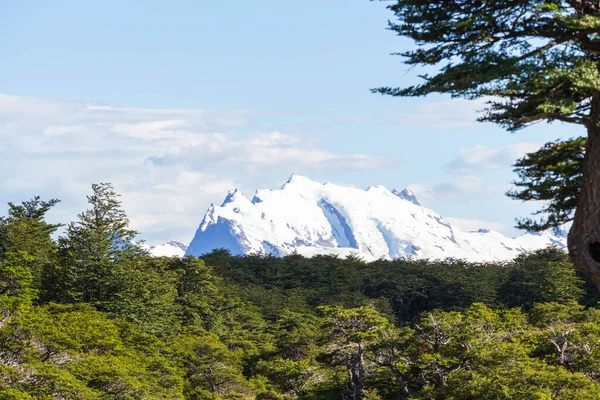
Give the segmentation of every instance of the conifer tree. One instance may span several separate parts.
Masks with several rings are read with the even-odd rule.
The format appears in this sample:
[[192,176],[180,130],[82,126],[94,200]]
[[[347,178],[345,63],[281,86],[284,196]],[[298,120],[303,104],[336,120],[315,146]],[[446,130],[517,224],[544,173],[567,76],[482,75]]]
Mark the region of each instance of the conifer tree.
[[41,278],[45,269],[55,262],[58,247],[52,236],[61,225],[48,223],[45,219],[47,212],[60,201],[53,199],[46,201],[41,200],[38,195],[31,200],[25,201],[20,204],[8,203],[9,208],[7,217],[0,217],[0,259],[13,255],[13,260],[18,253],[24,263],[23,267],[28,268],[32,278],[32,285],[38,290],[41,286]]
[[432,68],[438,72],[423,75],[423,83],[405,88],[379,87],[375,92],[395,96],[422,96],[432,93],[441,93],[471,99],[490,98],[485,114],[479,120],[496,123],[510,131],[515,131],[541,121],[557,121],[580,125],[587,131],[585,154],[582,166],[581,186],[572,228],[568,238],[570,254],[576,266],[590,277],[600,289],[600,190],[600,107],[600,6],[597,1],[585,0],[445,0],[434,2],[423,0],[398,0],[388,7],[394,12],[399,22],[391,22],[389,28],[399,35],[413,39],[417,47],[401,53],[406,63],[412,66],[420,65]]
[[22,252],[20,253],[9,253],[0,260],[0,330],[22,306],[31,304],[36,293],[32,286],[33,277],[30,269],[27,264],[31,262],[32,257]]
[[56,262],[57,246],[51,236],[60,225],[56,224],[51,224],[45,221],[46,214],[59,200],[42,201],[39,196],[34,199],[17,204],[9,203],[8,215],[0,218],[0,328],[9,321],[22,306],[31,305],[36,298],[41,285],[41,280],[45,270],[49,268]]
[[155,262],[148,256],[147,252],[134,243],[137,232],[129,228],[129,221],[119,199],[110,183],[92,184],[92,194],[87,197],[90,208],[78,215],[78,219],[68,225],[64,236],[60,238],[59,263],[53,273],[48,276],[44,300],[67,303],[90,303],[98,309],[126,319],[135,323],[146,331],[158,335],[168,335],[178,327],[175,300],[177,296],[174,273],[169,271],[159,262]]
[[59,239],[62,268],[61,284],[67,289],[63,291],[64,300],[72,302],[86,302],[98,305],[109,301],[114,294],[118,292],[123,282],[122,277],[124,264],[128,261],[132,261],[144,252],[132,242],[137,233],[129,228],[129,221],[119,201],[119,196],[109,183],[92,184],[92,195],[86,197],[91,208],[77,215],[78,220],[69,224],[65,235]]
[[518,220],[517,227],[523,229],[538,231],[554,228],[558,228],[565,223],[572,221],[579,197],[582,180],[581,174],[585,148],[585,138],[580,137],[563,141],[559,140],[547,143],[537,151],[527,154],[514,164],[515,170],[520,179],[512,183],[517,187],[506,194],[515,200],[545,202],[547,206],[534,213],[538,215],[542,214],[546,216],[537,221],[530,218]]

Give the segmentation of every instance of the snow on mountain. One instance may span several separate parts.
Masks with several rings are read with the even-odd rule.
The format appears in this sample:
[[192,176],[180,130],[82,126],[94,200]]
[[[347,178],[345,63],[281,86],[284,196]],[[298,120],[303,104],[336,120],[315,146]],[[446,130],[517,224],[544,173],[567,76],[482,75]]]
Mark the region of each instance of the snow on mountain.
[[142,247],[150,253],[150,255],[157,257],[165,256],[166,257],[183,257],[185,254],[188,247],[181,243],[176,241],[171,241],[154,247],[144,243]]
[[409,201],[418,206],[422,206],[421,205],[417,199],[416,195],[411,191],[408,189],[403,189],[402,191],[398,191],[395,189],[393,189],[392,192],[395,195],[405,200]]
[[186,253],[197,256],[218,248],[227,248],[234,254],[270,254],[281,256],[294,252],[309,256],[317,254],[336,254],[343,256],[354,253],[370,260],[381,258],[457,258],[475,261],[511,259],[521,253],[553,245],[566,246],[566,236],[560,232],[526,233],[515,238],[508,238],[498,232],[482,229],[472,232],[465,232],[447,222],[437,213],[420,205],[415,195],[408,190],[392,192],[382,186],[372,186],[365,190],[328,183],[322,184],[294,174],[279,190],[258,190],[250,201],[237,189],[230,191],[221,206],[210,205]]

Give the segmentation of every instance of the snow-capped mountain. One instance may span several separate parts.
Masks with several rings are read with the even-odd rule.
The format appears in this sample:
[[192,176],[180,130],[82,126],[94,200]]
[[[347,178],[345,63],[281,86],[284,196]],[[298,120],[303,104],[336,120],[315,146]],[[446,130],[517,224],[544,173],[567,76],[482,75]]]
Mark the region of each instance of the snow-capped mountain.
[[180,242],[174,241],[170,241],[160,245],[155,246],[151,246],[145,243],[141,246],[150,253],[150,255],[157,257],[165,256],[168,257],[183,257],[185,254],[188,247]]
[[293,175],[279,190],[258,190],[251,200],[247,198],[237,189],[231,190],[220,207],[211,204],[185,254],[198,256],[217,248],[227,248],[234,254],[246,254],[255,253],[282,256],[294,252],[309,256],[317,254],[337,254],[342,256],[355,253],[369,260],[381,258],[457,258],[475,261],[512,259],[519,254],[555,244],[562,247],[566,246],[566,235],[562,232],[526,233],[515,238],[508,238],[498,232],[482,229],[471,232],[465,232],[447,222],[437,213],[420,205],[415,195],[407,189],[400,191],[390,191],[382,186],[372,186],[365,190],[328,183],[322,184],[298,175]]

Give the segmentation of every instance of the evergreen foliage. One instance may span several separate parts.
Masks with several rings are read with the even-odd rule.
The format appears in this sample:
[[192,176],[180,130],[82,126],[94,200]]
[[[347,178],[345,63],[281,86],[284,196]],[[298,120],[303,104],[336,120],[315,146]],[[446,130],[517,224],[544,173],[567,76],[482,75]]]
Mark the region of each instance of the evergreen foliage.
[[539,221],[525,219],[518,223],[520,227],[538,230],[556,226],[567,221],[574,221],[567,239],[572,262],[600,288],[600,193],[597,189],[600,183],[600,5],[592,0],[445,0],[434,2],[423,0],[396,0],[388,7],[397,19],[389,24],[389,29],[412,40],[416,46],[399,54],[407,65],[424,67],[432,73],[421,75],[422,83],[404,88],[383,87],[372,90],[377,93],[394,96],[421,96],[438,93],[470,99],[487,99],[487,106],[479,120],[495,123],[510,131],[516,131],[539,122],[561,122],[579,125],[587,131],[587,137],[552,143],[518,161],[515,167],[520,179],[516,182],[517,190],[509,193],[511,197],[525,201],[540,200],[548,202],[538,213],[548,214]]
[[43,201],[37,196],[31,200],[25,201],[18,205],[12,203],[8,203],[9,208],[7,217],[0,217],[0,261],[8,255],[20,253],[23,258],[29,259],[27,268],[32,276],[32,284],[34,288],[40,289],[42,276],[45,272],[56,260],[58,245],[52,240],[52,236],[60,226],[59,224],[51,224],[45,221],[46,213],[60,201],[54,199],[47,201]]
[[[379,260],[368,264],[355,257],[317,256],[309,259],[296,254],[281,258],[266,256],[233,256],[224,250],[216,250],[199,258],[152,258],[131,242],[135,236],[110,185],[93,185],[89,211],[84,211],[56,242],[51,236],[57,225],[43,225],[48,206],[27,217],[11,208],[0,229],[3,244],[0,266],[0,400],[97,399],[456,399],[571,399],[600,397],[600,313],[594,288],[576,272],[562,251],[553,247],[503,263],[470,263],[458,260]],[[5,238],[20,237],[19,247]],[[52,206],[36,198],[32,204]]]
[[517,228],[538,231],[558,227],[573,220],[574,213],[577,206],[582,180],[582,167],[585,150],[585,139],[580,137],[563,141],[559,140],[545,144],[542,148],[519,159],[514,166],[520,180],[513,182],[517,189],[507,192],[508,196],[516,200],[529,201],[541,201],[546,203],[545,207],[534,214],[543,214],[547,216],[538,221],[530,219],[523,219],[518,221]]
[[600,10],[595,2],[584,0],[502,0],[490,1],[446,0],[433,3],[425,0],[398,0],[388,7],[396,14],[397,22],[389,22],[389,29],[414,41],[417,47],[400,53],[407,65],[433,66],[437,73],[423,75],[423,84],[404,88],[378,88],[375,92],[395,96],[421,96],[433,93],[445,93],[458,97],[475,98],[492,97],[481,120],[494,122],[512,131],[520,129],[539,121],[560,121],[584,125],[598,116],[591,113],[592,99],[600,87],[600,74],[597,67],[596,53],[600,48],[598,37]]
[[129,222],[115,192],[110,184],[94,184],[92,188],[93,194],[87,197],[90,208],[78,215],[78,220],[67,225],[66,234],[59,239],[61,269],[56,272],[61,275],[61,283],[67,287],[62,292],[65,297],[61,300],[71,302],[86,302],[102,307],[107,305],[120,290],[120,286],[129,270],[135,269],[135,265],[136,257],[142,254],[142,250],[133,243],[137,232],[128,229]]

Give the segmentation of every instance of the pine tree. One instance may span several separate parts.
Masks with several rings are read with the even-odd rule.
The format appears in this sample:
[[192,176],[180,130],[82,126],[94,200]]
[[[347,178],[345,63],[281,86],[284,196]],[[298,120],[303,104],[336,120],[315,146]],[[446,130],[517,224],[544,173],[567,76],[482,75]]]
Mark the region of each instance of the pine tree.
[[0,218],[0,328],[9,321],[22,306],[31,305],[35,300],[41,285],[42,276],[45,270],[49,268],[56,262],[57,246],[51,236],[60,225],[47,223],[45,219],[46,214],[59,200],[42,201],[39,196],[34,199],[17,204],[9,203],[8,215]]
[[559,121],[583,126],[587,131],[585,154],[582,166],[581,186],[572,228],[569,234],[569,250],[576,266],[590,277],[600,289],[600,190],[600,111],[600,7],[597,2],[586,0],[500,0],[493,1],[447,0],[435,2],[424,0],[398,0],[389,6],[399,21],[390,23],[390,29],[399,35],[413,39],[417,47],[401,53],[408,65],[432,67],[438,72],[422,75],[424,83],[406,88],[379,87],[375,92],[395,96],[422,96],[432,93],[441,93],[471,99],[490,98],[485,114],[479,120],[496,123],[512,132],[541,121]]
[[48,211],[60,201],[53,199],[46,201],[41,200],[38,195],[31,200],[18,204],[8,203],[9,208],[7,217],[0,217],[0,260],[11,254],[15,255],[20,254],[24,267],[28,269],[32,277],[32,287],[40,289],[42,276],[44,272],[51,264],[56,262],[57,251],[58,247],[52,236],[61,225],[48,223],[45,219]]
[[111,184],[110,183],[92,184],[92,195],[86,197],[91,208],[78,215],[78,220],[69,224],[65,235],[59,239],[62,270],[59,270],[61,285],[65,288],[62,292],[63,300],[70,302],[87,302],[99,306],[111,300],[115,294],[122,288],[125,263],[133,261],[144,252],[132,242],[138,232],[129,229],[129,221]]
[[109,183],[92,184],[92,195],[87,197],[90,208],[78,215],[78,220],[68,224],[65,235],[60,238],[59,263],[48,277],[44,300],[67,303],[90,303],[98,309],[129,320],[135,323],[146,331],[158,335],[167,335],[177,329],[175,274],[167,270],[159,263],[149,257],[145,251],[134,243],[137,232],[129,228],[129,221],[122,207],[118,195]]
[[538,221],[529,218],[518,220],[517,228],[536,231],[557,228],[563,224],[572,221],[579,197],[582,180],[582,168],[585,151],[585,138],[580,137],[563,141],[559,140],[547,143],[540,149],[526,155],[517,161],[514,166],[520,180],[513,182],[517,189],[507,192],[508,196],[517,200],[546,202],[546,206],[535,213],[536,215],[543,214],[547,216]]

